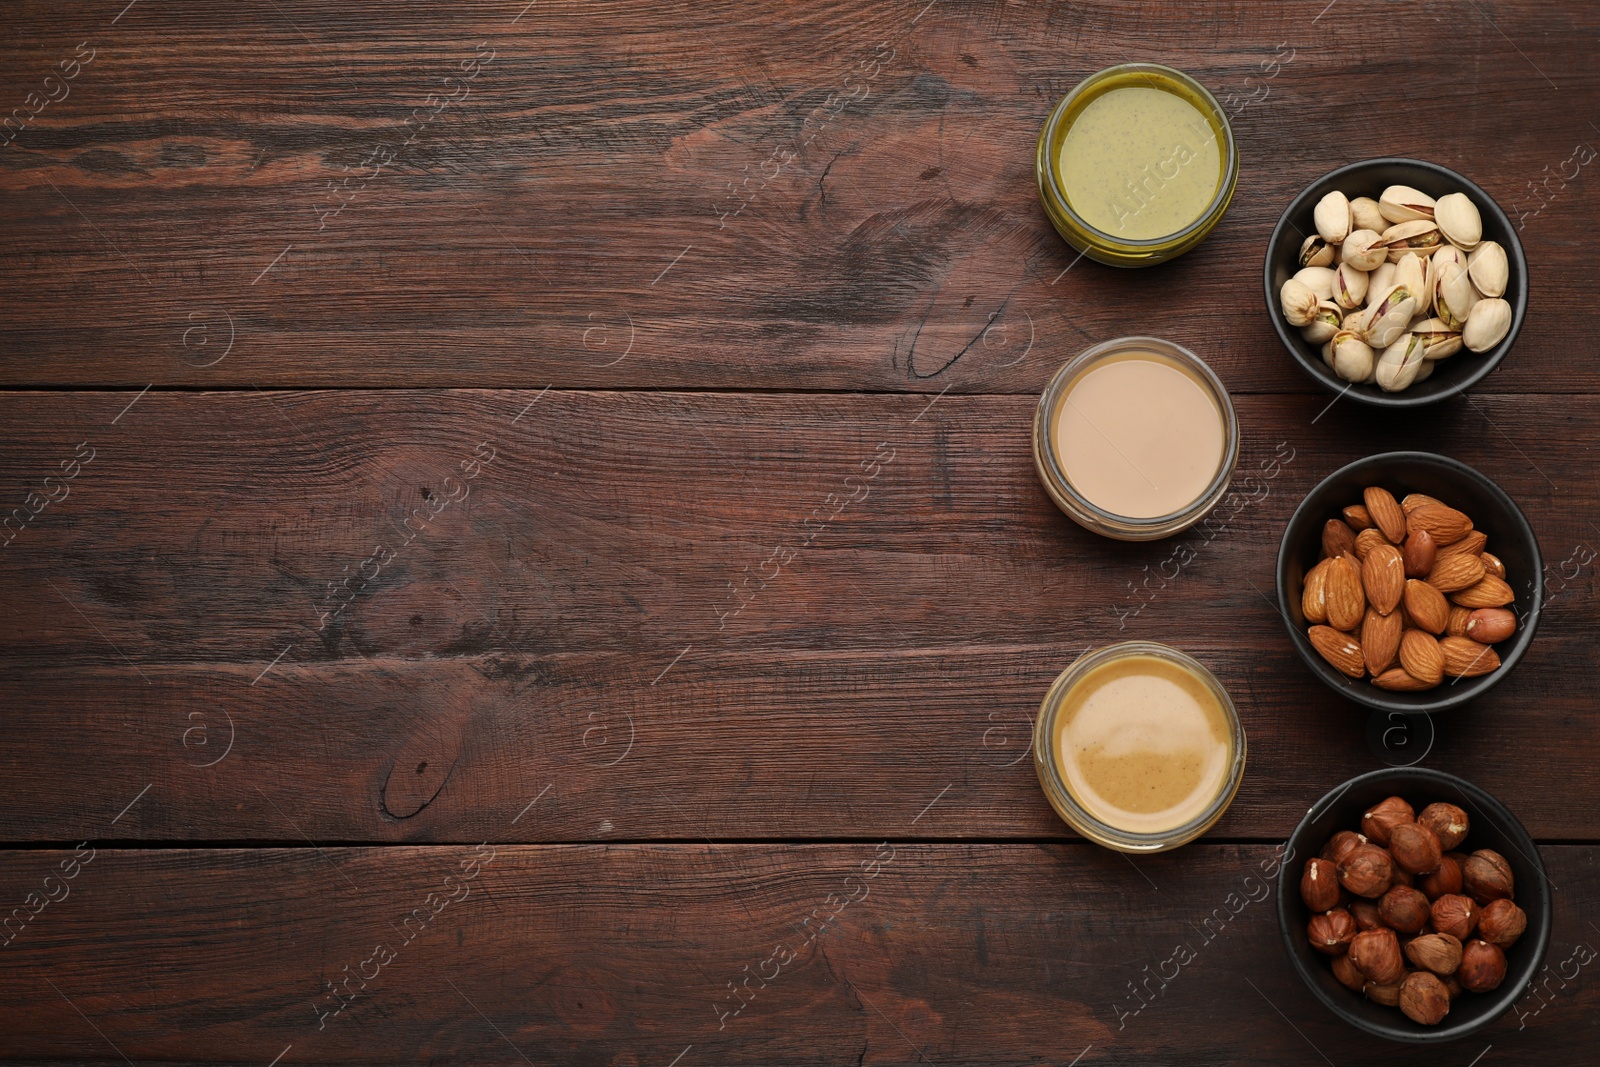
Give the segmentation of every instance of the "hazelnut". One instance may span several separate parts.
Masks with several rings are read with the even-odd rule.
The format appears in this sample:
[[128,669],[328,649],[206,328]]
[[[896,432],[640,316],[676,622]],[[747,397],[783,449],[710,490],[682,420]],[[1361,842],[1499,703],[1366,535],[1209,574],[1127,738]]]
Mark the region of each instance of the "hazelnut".
[[1384,925],[1378,905],[1368,900],[1356,900],[1347,907],[1357,925],[1359,931],[1377,929]]
[[1456,974],[1464,990],[1478,993],[1490,991],[1498,987],[1505,978],[1507,967],[1505,955],[1499,947],[1482,940],[1474,939],[1463,945],[1461,966]]
[[1372,844],[1362,844],[1351,850],[1337,866],[1337,874],[1340,884],[1357,896],[1372,898],[1379,897],[1390,885],[1393,866],[1389,852]]
[[1445,976],[1443,980],[1452,1001],[1461,996],[1464,991],[1459,981],[1454,974]]
[[1390,884],[1414,887],[1416,882],[1416,876],[1401,867],[1396,863],[1392,863]]
[[1469,828],[1469,820],[1464,810],[1456,805],[1443,802],[1429,804],[1417,817],[1416,821],[1434,832],[1444,850],[1450,850],[1459,846],[1467,835]]
[[1364,988],[1364,992],[1367,997],[1375,1002],[1385,1006],[1392,1007],[1398,1006],[1403,979],[1390,983],[1378,983],[1369,981]]
[[1389,849],[1395,863],[1402,869],[1413,874],[1425,874],[1437,869],[1442,858],[1441,842],[1432,830],[1418,823],[1412,822],[1398,825],[1392,829]]
[[1332,961],[1332,969],[1336,978],[1341,984],[1354,991],[1361,992],[1368,979],[1358,970],[1345,954],[1334,957]]
[[1404,976],[1405,968],[1397,937],[1393,930],[1381,928],[1356,934],[1349,944],[1348,952],[1352,963],[1373,982],[1383,985],[1397,982]]
[[1461,942],[1450,934],[1434,933],[1414,938],[1405,947],[1405,954],[1413,964],[1442,977],[1452,975],[1460,967],[1462,952]]
[[1526,913],[1511,900],[1502,898],[1492,901],[1483,908],[1478,922],[1478,933],[1482,939],[1502,949],[1509,949],[1525,931],[1527,923]]
[[1431,914],[1429,902],[1419,890],[1405,886],[1394,886],[1385,892],[1379,903],[1380,913],[1384,923],[1396,931],[1409,934],[1419,933],[1430,920]]
[[1331,860],[1336,864],[1342,861],[1349,851],[1361,844],[1367,843],[1367,839],[1362,835],[1353,831],[1344,830],[1334,834],[1329,840],[1321,852],[1321,858]]
[[1417,886],[1432,901],[1446,894],[1460,893],[1463,887],[1462,869],[1460,863],[1454,858],[1454,854],[1442,855],[1439,867],[1434,871],[1420,877],[1417,882]]
[[1500,854],[1488,849],[1482,849],[1473,853],[1463,866],[1463,881],[1466,892],[1481,904],[1485,904],[1493,900],[1514,897],[1514,879],[1508,861]]
[[1326,912],[1338,906],[1341,891],[1334,861],[1317,858],[1306,862],[1300,885],[1301,896],[1307,907],[1314,912]]
[[1450,998],[1446,987],[1439,977],[1426,971],[1417,971],[1407,976],[1401,986],[1398,1001],[1401,1011],[1409,1018],[1422,1025],[1435,1025],[1442,1021],[1450,1010]]
[[1468,897],[1457,894],[1446,894],[1433,901],[1431,909],[1431,922],[1435,931],[1449,934],[1464,942],[1470,937],[1479,919],[1478,905]]
[[1400,797],[1392,796],[1382,801],[1364,813],[1361,823],[1362,833],[1370,840],[1379,845],[1388,846],[1390,835],[1394,826],[1414,821],[1414,811],[1410,804]]
[[1343,955],[1359,930],[1349,912],[1343,909],[1335,909],[1313,917],[1308,924],[1307,933],[1310,944],[1318,951],[1328,955]]

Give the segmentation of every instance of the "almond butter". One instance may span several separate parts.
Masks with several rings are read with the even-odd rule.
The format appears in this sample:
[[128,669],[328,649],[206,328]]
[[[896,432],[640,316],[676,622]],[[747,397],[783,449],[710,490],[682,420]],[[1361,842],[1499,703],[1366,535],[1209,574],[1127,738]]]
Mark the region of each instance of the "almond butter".
[[1445,630],[1449,619],[1449,605],[1443,593],[1433,586],[1419,579],[1406,580],[1403,596],[1408,615],[1418,628],[1432,634],[1439,634]]
[[1404,669],[1397,667],[1386,671],[1382,674],[1373,678],[1373,684],[1385,689],[1393,691],[1420,691],[1433,688],[1436,683],[1429,683],[1409,675]]
[[1402,511],[1408,515],[1418,507],[1425,505],[1442,505],[1443,502],[1434,497],[1419,493],[1410,493],[1401,502]]
[[1451,594],[1451,600],[1458,605],[1470,608],[1501,607],[1512,603],[1515,598],[1514,592],[1504,580],[1486,574],[1480,581],[1473,585]]
[[1342,512],[1345,521],[1354,531],[1359,532],[1372,527],[1373,523],[1365,506],[1359,504],[1345,507]]
[[1407,518],[1399,504],[1388,490],[1378,487],[1369,487],[1364,490],[1363,501],[1374,524],[1381,532],[1387,541],[1393,544],[1399,544],[1405,537],[1407,530]]
[[1325,556],[1337,556],[1347,552],[1354,553],[1357,534],[1346,523],[1338,519],[1328,519],[1324,526],[1322,536],[1322,551]]
[[1368,672],[1376,677],[1395,663],[1402,635],[1402,619],[1399,610],[1385,616],[1369,605],[1364,618],[1360,638],[1361,649]]
[[1438,642],[1433,636],[1419,629],[1410,629],[1403,634],[1398,653],[1400,663],[1406,673],[1419,680],[1436,686],[1442,679],[1445,659]]
[[1373,526],[1362,530],[1357,536],[1354,552],[1358,559],[1363,561],[1372,548],[1389,543],[1380,531]]
[[1419,530],[1409,534],[1404,543],[1402,553],[1406,578],[1426,578],[1435,565],[1437,548],[1430,534],[1424,530]]
[[1445,637],[1439,643],[1444,658],[1443,673],[1452,677],[1476,677],[1492,672],[1500,666],[1500,659],[1492,647],[1464,637]]
[[1423,529],[1428,531],[1438,546],[1447,546],[1459,540],[1472,530],[1472,522],[1464,513],[1442,504],[1423,504],[1412,511],[1405,519],[1409,530]]
[[1485,568],[1485,572],[1503,580],[1506,578],[1506,570],[1502,561],[1494,555],[1485,551],[1480,553],[1479,557]]
[[1451,636],[1463,636],[1466,630],[1466,626],[1472,611],[1457,605],[1451,605],[1445,632]]
[[1341,631],[1351,631],[1360,624],[1365,612],[1366,600],[1357,566],[1346,556],[1329,561],[1329,567],[1324,580],[1328,624]]
[[1405,569],[1401,551],[1393,545],[1385,544],[1373,548],[1362,563],[1362,583],[1368,601],[1376,607],[1381,614],[1390,614],[1399,603],[1404,592]]
[[1325,580],[1330,560],[1323,560],[1312,568],[1305,577],[1302,594],[1302,612],[1307,622],[1317,624],[1326,623],[1327,617],[1325,590]]
[[1485,548],[1487,537],[1480,531],[1474,530],[1469,532],[1456,542],[1440,546],[1437,554],[1439,558],[1460,554],[1480,554]]
[[[1474,609],[1467,617],[1462,636],[1466,637],[1484,644],[1495,644],[1508,638],[1516,631],[1517,621],[1514,613],[1504,608],[1495,607]],[[1452,612],[1456,610],[1464,610],[1457,607]]]
[[1485,568],[1480,558],[1469,554],[1459,554],[1440,559],[1425,580],[1446,595],[1478,584],[1485,577]]
[[1325,625],[1313,625],[1308,632],[1308,637],[1314,647],[1327,662],[1342,673],[1352,678],[1361,679],[1365,674],[1365,666],[1360,645],[1353,637]]

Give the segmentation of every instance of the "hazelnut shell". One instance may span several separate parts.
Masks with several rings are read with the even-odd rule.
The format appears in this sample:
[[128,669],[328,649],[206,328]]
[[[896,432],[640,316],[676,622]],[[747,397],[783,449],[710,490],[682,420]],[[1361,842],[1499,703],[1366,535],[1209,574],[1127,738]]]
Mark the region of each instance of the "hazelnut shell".
[[1431,917],[1430,905],[1426,897],[1418,890],[1405,886],[1393,886],[1384,894],[1379,903],[1380,914],[1385,925],[1400,933],[1417,934],[1427,925]]
[[1510,948],[1520,937],[1526,929],[1527,917],[1523,909],[1511,900],[1502,898],[1491,902],[1483,907],[1478,921],[1478,934],[1484,940],[1504,950]]
[[1462,869],[1460,864],[1453,854],[1447,854],[1441,857],[1440,865],[1436,870],[1418,878],[1417,887],[1432,901],[1446,894],[1459,894],[1463,887]]
[[1353,849],[1359,845],[1367,843],[1367,839],[1362,835],[1353,831],[1344,830],[1336,833],[1330,838],[1320,854],[1320,858],[1331,860],[1337,864]]
[[1356,900],[1348,905],[1348,909],[1356,923],[1359,931],[1378,929],[1385,925],[1381,917],[1381,913],[1378,905],[1370,900]]
[[1334,957],[1332,961],[1332,970],[1337,980],[1347,988],[1360,993],[1368,980],[1350,961],[1347,954],[1342,954]]
[[1336,866],[1340,884],[1355,895],[1370,898],[1379,897],[1390,885],[1393,866],[1391,857],[1386,850],[1371,844],[1363,844],[1350,851],[1342,862]]
[[1394,826],[1414,821],[1414,810],[1404,799],[1397,796],[1392,796],[1381,801],[1364,813],[1361,823],[1361,831],[1370,840],[1381,846],[1387,846]]
[[1420,875],[1436,870],[1441,862],[1443,850],[1439,839],[1432,829],[1414,822],[1397,825],[1392,829],[1389,849],[1395,863],[1402,869],[1410,873]]
[[1395,932],[1385,928],[1357,933],[1350,943],[1348,951],[1352,963],[1373,982],[1382,985],[1398,982],[1404,975],[1405,969],[1404,961]]
[[1458,894],[1446,894],[1433,902],[1431,909],[1431,925],[1436,932],[1449,934],[1464,942],[1470,937],[1479,920],[1479,908],[1471,898]]
[[1434,832],[1445,851],[1457,848],[1467,836],[1470,826],[1468,817],[1464,810],[1456,805],[1445,802],[1437,802],[1427,806],[1418,814],[1416,821]]
[[1432,933],[1415,938],[1405,945],[1405,956],[1416,966],[1443,977],[1451,975],[1460,967],[1462,948],[1461,942],[1450,934]]
[[1422,1025],[1438,1025],[1450,1011],[1450,997],[1446,987],[1439,977],[1426,971],[1416,971],[1407,976],[1401,986],[1398,1002],[1401,1011],[1409,1018]]
[[1328,955],[1343,955],[1358,931],[1354,920],[1346,909],[1335,909],[1313,917],[1308,924],[1307,933],[1309,943],[1316,950]]
[[1463,866],[1463,881],[1465,892],[1481,904],[1486,904],[1492,900],[1514,897],[1514,878],[1508,862],[1503,856],[1493,850],[1481,849],[1469,856]]
[[1330,860],[1316,858],[1306,861],[1300,885],[1301,898],[1312,912],[1326,912],[1338,906],[1341,890],[1337,875],[1336,865]]
[[1499,947],[1479,939],[1474,939],[1464,944],[1462,952],[1462,962],[1456,976],[1465,990],[1476,993],[1488,992],[1498,987],[1505,978],[1507,967],[1505,955]]

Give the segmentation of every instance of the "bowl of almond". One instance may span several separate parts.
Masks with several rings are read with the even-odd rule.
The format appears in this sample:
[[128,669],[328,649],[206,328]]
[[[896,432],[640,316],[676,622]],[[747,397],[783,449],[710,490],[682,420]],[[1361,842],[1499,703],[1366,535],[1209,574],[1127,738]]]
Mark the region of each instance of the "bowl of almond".
[[1393,452],[1357,460],[1327,477],[1302,502],[1285,529],[1277,563],[1277,591],[1287,631],[1302,659],[1327,685],[1355,702],[1384,711],[1425,714],[1459,706],[1487,692],[1510,672],[1532,641],[1543,602],[1543,564],[1535,535],[1518,506],[1487,476],[1449,457],[1425,452]]

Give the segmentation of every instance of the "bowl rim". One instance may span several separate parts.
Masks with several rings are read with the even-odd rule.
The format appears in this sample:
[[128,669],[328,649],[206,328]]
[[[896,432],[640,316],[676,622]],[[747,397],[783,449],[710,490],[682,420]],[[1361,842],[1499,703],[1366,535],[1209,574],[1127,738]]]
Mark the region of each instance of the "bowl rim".
[[[1516,340],[1525,319],[1531,283],[1524,251],[1514,223],[1495,200],[1474,181],[1442,164],[1407,157],[1387,156],[1356,161],[1330,170],[1307,183],[1282,212],[1267,241],[1263,261],[1263,282],[1266,311],[1278,338],[1304,372],[1329,391],[1370,406],[1393,408],[1422,407],[1461,395],[1497,368]],[[1411,167],[1454,181],[1481,201],[1481,205],[1501,223],[1508,238],[1503,242],[1513,272],[1522,282],[1512,309],[1512,321],[1506,335],[1491,351],[1473,356],[1479,363],[1452,389],[1430,394],[1414,393],[1410,390],[1392,393],[1343,381],[1322,366],[1320,359],[1308,355],[1300,346],[1305,343],[1279,313],[1277,294],[1273,281],[1274,262],[1287,229],[1296,229],[1288,219],[1307,203],[1312,189],[1334,178],[1353,174],[1382,165]]]
[[[1532,644],[1542,612],[1544,600],[1543,563],[1537,536],[1522,510],[1498,484],[1478,470],[1452,457],[1424,451],[1391,451],[1357,459],[1328,474],[1306,493],[1284,526],[1274,571],[1280,616],[1298,654],[1315,676],[1346,699],[1376,710],[1404,714],[1426,714],[1456,709],[1483,695],[1509,675]],[[1536,575],[1525,623],[1520,628],[1515,645],[1507,652],[1498,669],[1476,678],[1460,679],[1459,691],[1425,703],[1403,701],[1368,683],[1346,684],[1352,680],[1335,681],[1336,672],[1315,651],[1301,626],[1296,625],[1285,606],[1292,600],[1288,584],[1288,564],[1296,546],[1291,545],[1289,538],[1323,487],[1342,476],[1374,466],[1399,462],[1442,468],[1477,483],[1500,504],[1508,518],[1526,531]]]
[[[1309,808],[1285,842],[1285,852],[1278,887],[1278,915],[1281,939],[1294,971],[1314,996],[1339,1018],[1364,1032],[1393,1041],[1411,1044],[1440,1044],[1468,1037],[1500,1019],[1525,992],[1529,981],[1538,971],[1547,954],[1553,926],[1551,883],[1536,841],[1511,810],[1486,790],[1459,776],[1431,768],[1410,766],[1382,768],[1353,777],[1328,792]],[[1541,906],[1529,972],[1522,980],[1513,981],[1509,968],[1505,982],[1490,994],[1473,994],[1492,998],[1480,1018],[1418,1032],[1378,1026],[1344,1008],[1322,984],[1312,979],[1298,950],[1298,931],[1291,925],[1290,908],[1305,906],[1299,898],[1299,879],[1291,876],[1289,864],[1296,858],[1291,846],[1308,831],[1311,824],[1353,787],[1390,780],[1407,783],[1396,787],[1397,794],[1449,787],[1492,816],[1507,836],[1518,840],[1518,853],[1524,845],[1532,851],[1521,854],[1538,872],[1537,896]]]

